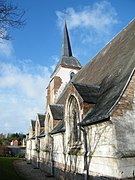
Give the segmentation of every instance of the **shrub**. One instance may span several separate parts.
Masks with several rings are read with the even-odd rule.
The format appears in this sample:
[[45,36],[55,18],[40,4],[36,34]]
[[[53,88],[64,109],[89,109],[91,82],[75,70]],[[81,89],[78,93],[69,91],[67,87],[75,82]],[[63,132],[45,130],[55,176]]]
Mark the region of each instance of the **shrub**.
[[19,153],[15,156],[18,158],[25,158],[25,154],[23,153]]

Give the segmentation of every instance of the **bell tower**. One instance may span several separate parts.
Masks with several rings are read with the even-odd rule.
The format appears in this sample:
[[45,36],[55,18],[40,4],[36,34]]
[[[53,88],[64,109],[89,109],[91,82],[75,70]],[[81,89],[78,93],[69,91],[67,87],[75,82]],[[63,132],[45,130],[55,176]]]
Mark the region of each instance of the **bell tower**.
[[70,43],[66,21],[65,22],[64,27],[62,40],[62,44],[61,55],[56,67],[53,73],[52,73],[49,85],[47,88],[46,100],[47,100],[46,104],[54,104],[59,96],[62,92],[66,85],[70,80],[73,76],[75,74],[81,69],[81,65],[79,61],[72,55],[72,51]]

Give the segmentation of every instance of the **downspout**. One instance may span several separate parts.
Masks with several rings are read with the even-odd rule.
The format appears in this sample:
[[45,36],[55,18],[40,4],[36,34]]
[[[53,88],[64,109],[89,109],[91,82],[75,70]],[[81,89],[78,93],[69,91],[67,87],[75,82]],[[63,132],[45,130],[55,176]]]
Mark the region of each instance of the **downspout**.
[[53,154],[53,149],[54,143],[53,136],[50,134],[48,134],[51,139],[51,147],[52,145],[51,150],[51,176],[54,176],[54,167]]
[[88,168],[87,155],[88,151],[87,144],[87,136],[85,135],[87,135],[86,131],[84,127],[80,126],[80,128],[83,133],[84,147],[84,179],[87,180],[88,180]]

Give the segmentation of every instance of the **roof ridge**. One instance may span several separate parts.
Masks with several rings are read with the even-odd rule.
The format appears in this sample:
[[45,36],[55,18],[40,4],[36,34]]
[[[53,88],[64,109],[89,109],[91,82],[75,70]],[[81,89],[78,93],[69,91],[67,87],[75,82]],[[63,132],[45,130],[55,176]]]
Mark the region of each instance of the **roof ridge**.
[[37,113],[38,116],[45,116],[45,114]]

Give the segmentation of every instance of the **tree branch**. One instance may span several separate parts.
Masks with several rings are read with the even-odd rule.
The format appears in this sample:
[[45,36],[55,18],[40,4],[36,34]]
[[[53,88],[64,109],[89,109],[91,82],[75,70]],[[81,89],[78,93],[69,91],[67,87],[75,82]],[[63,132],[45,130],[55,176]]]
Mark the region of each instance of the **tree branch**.
[[23,9],[19,9],[17,6],[7,3],[7,0],[0,0],[0,39],[6,39],[6,40],[10,39],[9,33],[6,32],[8,32],[10,28],[20,28],[25,25],[25,20],[23,19],[24,17],[25,11]]

